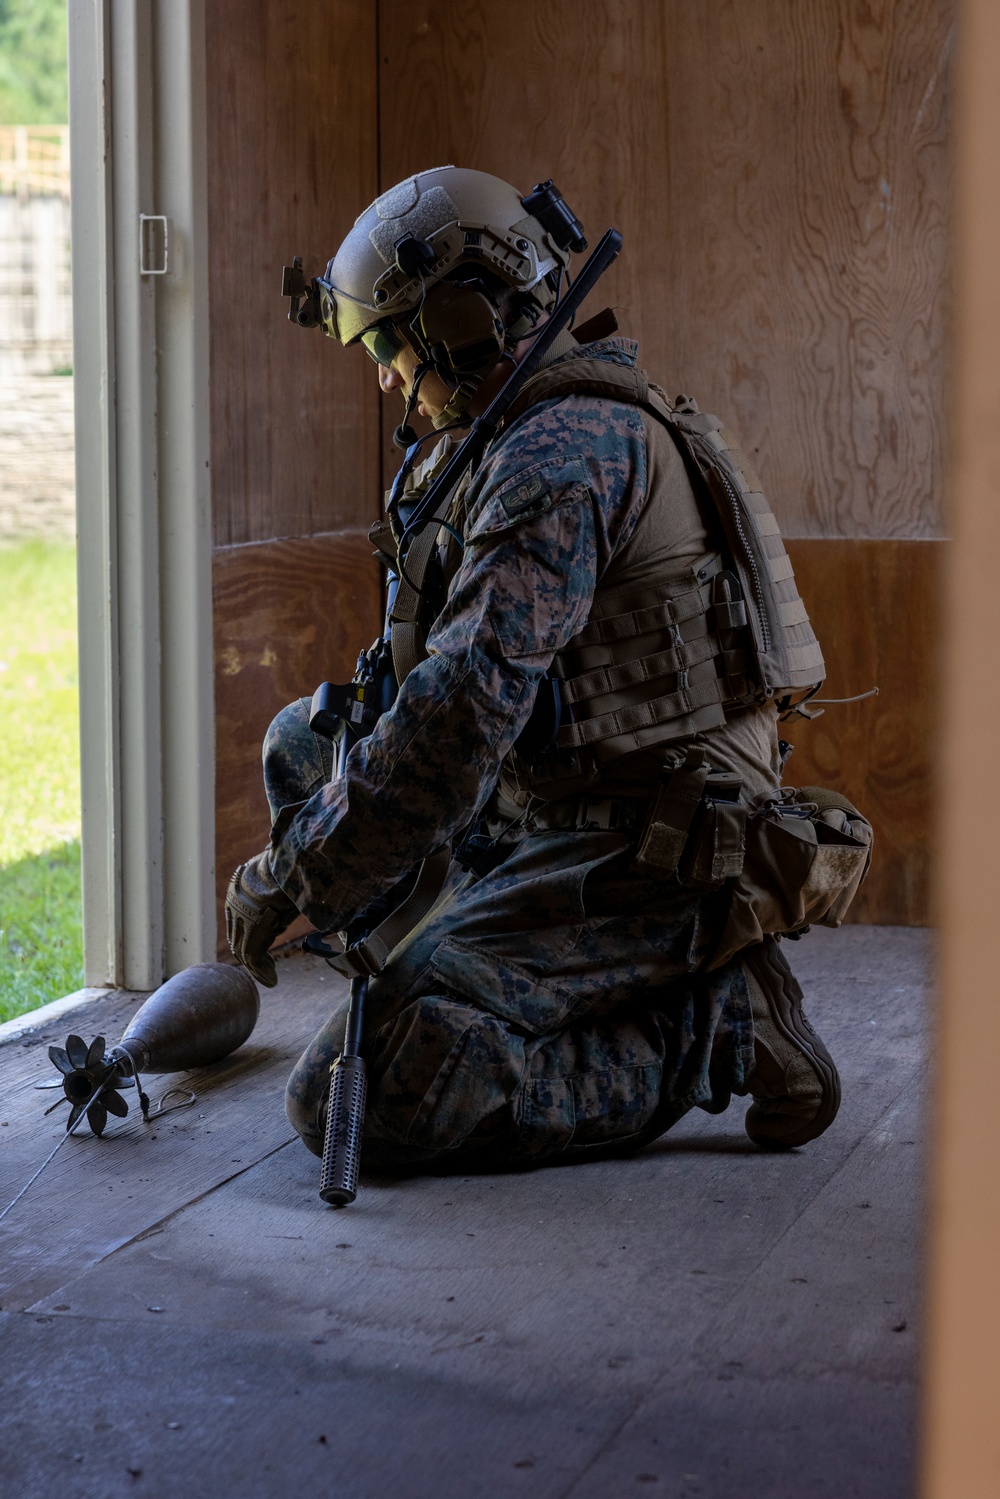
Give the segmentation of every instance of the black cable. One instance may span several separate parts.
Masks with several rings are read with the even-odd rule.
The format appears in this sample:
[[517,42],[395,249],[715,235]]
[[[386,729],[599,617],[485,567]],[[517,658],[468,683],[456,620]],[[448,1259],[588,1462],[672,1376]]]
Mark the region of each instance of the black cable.
[[414,536],[433,522],[453,536],[460,547],[464,548],[464,539],[455,528],[445,521],[429,515],[412,522],[405,527],[399,539],[396,559],[399,576],[422,600],[426,597],[424,590],[416,585],[406,571],[403,550],[408,537]]
[[559,317],[549,317],[532,349],[528,351],[483,413],[472,422],[469,434],[444,464],[422,498],[412,528],[426,517],[432,517],[443,495],[453,489],[465,471],[479,462],[488,443],[498,430],[507,411],[525,383],[535,373],[544,354],[558,336],[569,304],[569,315],[573,314],[620,252],[623,240],[617,230],[609,227],[578,274],[561,304]]
[[[387,507],[394,538],[399,519],[400,492],[414,466],[421,446],[432,438],[440,439],[448,433],[468,424],[465,418],[459,418],[442,428],[432,430],[416,439],[407,450],[406,459],[394,478]],[[416,525],[406,524],[398,536],[396,552],[397,575],[421,598],[425,597],[424,591],[415,584],[406,571],[403,549],[408,537],[422,529],[430,521],[430,516]],[[464,541],[457,531],[442,520],[439,524],[454,536],[459,545],[464,546]]]
[[407,425],[418,398],[420,386],[426,374],[430,372],[432,366],[427,362],[420,362],[414,372],[411,388],[406,398],[402,420],[393,433],[392,441],[396,447],[405,451],[410,449],[418,440],[417,434]]

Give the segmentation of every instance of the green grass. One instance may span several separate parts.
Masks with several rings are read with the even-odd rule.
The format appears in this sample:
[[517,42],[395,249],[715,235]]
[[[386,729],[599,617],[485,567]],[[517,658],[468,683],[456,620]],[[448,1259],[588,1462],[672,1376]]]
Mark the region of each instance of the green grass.
[[78,840],[0,868],[0,1020],[8,1019],[82,987],[82,931],[80,889],[80,846]]
[[79,842],[80,820],[75,552],[72,546],[34,541],[0,546],[0,1021],[76,990],[82,983],[82,953]]

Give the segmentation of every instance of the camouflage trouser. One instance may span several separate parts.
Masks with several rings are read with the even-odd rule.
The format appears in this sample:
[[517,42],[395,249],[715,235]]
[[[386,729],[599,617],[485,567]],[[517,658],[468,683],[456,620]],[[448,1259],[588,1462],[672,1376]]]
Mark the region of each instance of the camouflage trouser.
[[[731,1090],[743,1090],[753,1063],[753,1029],[746,983],[738,962],[708,975],[698,970],[723,920],[724,898],[630,874],[633,849],[625,835],[607,831],[546,831],[522,838],[497,870],[479,879],[455,867],[435,907],[370,984],[363,1046],[370,1078],[364,1150],[367,1165],[387,1169],[425,1165],[515,1166],[634,1148],[666,1130],[693,1106],[724,1108]],[[277,716],[265,745],[265,779],[272,810],[310,794],[329,776],[329,746],[310,733],[306,699]],[[300,1059],[288,1083],[288,1116],[309,1148],[320,1154],[330,1064],[343,1045],[347,1000],[337,1008]]]

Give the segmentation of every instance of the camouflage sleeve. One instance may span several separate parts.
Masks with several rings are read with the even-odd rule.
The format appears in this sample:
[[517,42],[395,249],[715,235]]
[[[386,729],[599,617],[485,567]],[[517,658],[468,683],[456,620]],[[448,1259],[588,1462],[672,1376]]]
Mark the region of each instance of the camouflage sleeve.
[[491,793],[502,761],[528,721],[538,686],[555,653],[571,639],[587,619],[597,579],[612,553],[634,526],[645,491],[645,440],[636,408],[575,395],[531,410],[489,454],[470,488],[463,560],[446,604],[428,639],[429,658],[408,674],[392,709],[348,757],[345,775],[278,820],[272,834],[271,864],[276,879],[304,913],[320,928],[341,929],[375,896],[389,889],[423,858],[465,826]]

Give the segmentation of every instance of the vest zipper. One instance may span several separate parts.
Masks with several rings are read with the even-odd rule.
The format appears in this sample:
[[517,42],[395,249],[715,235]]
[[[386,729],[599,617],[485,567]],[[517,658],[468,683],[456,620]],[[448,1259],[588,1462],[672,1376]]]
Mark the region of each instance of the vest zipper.
[[737,490],[719,464],[711,465],[723,484],[729,499],[734,521],[743,549],[745,559],[749,566],[754,601],[760,626],[763,650],[767,653],[771,645],[767,617],[759,571],[743,525],[742,509]]

